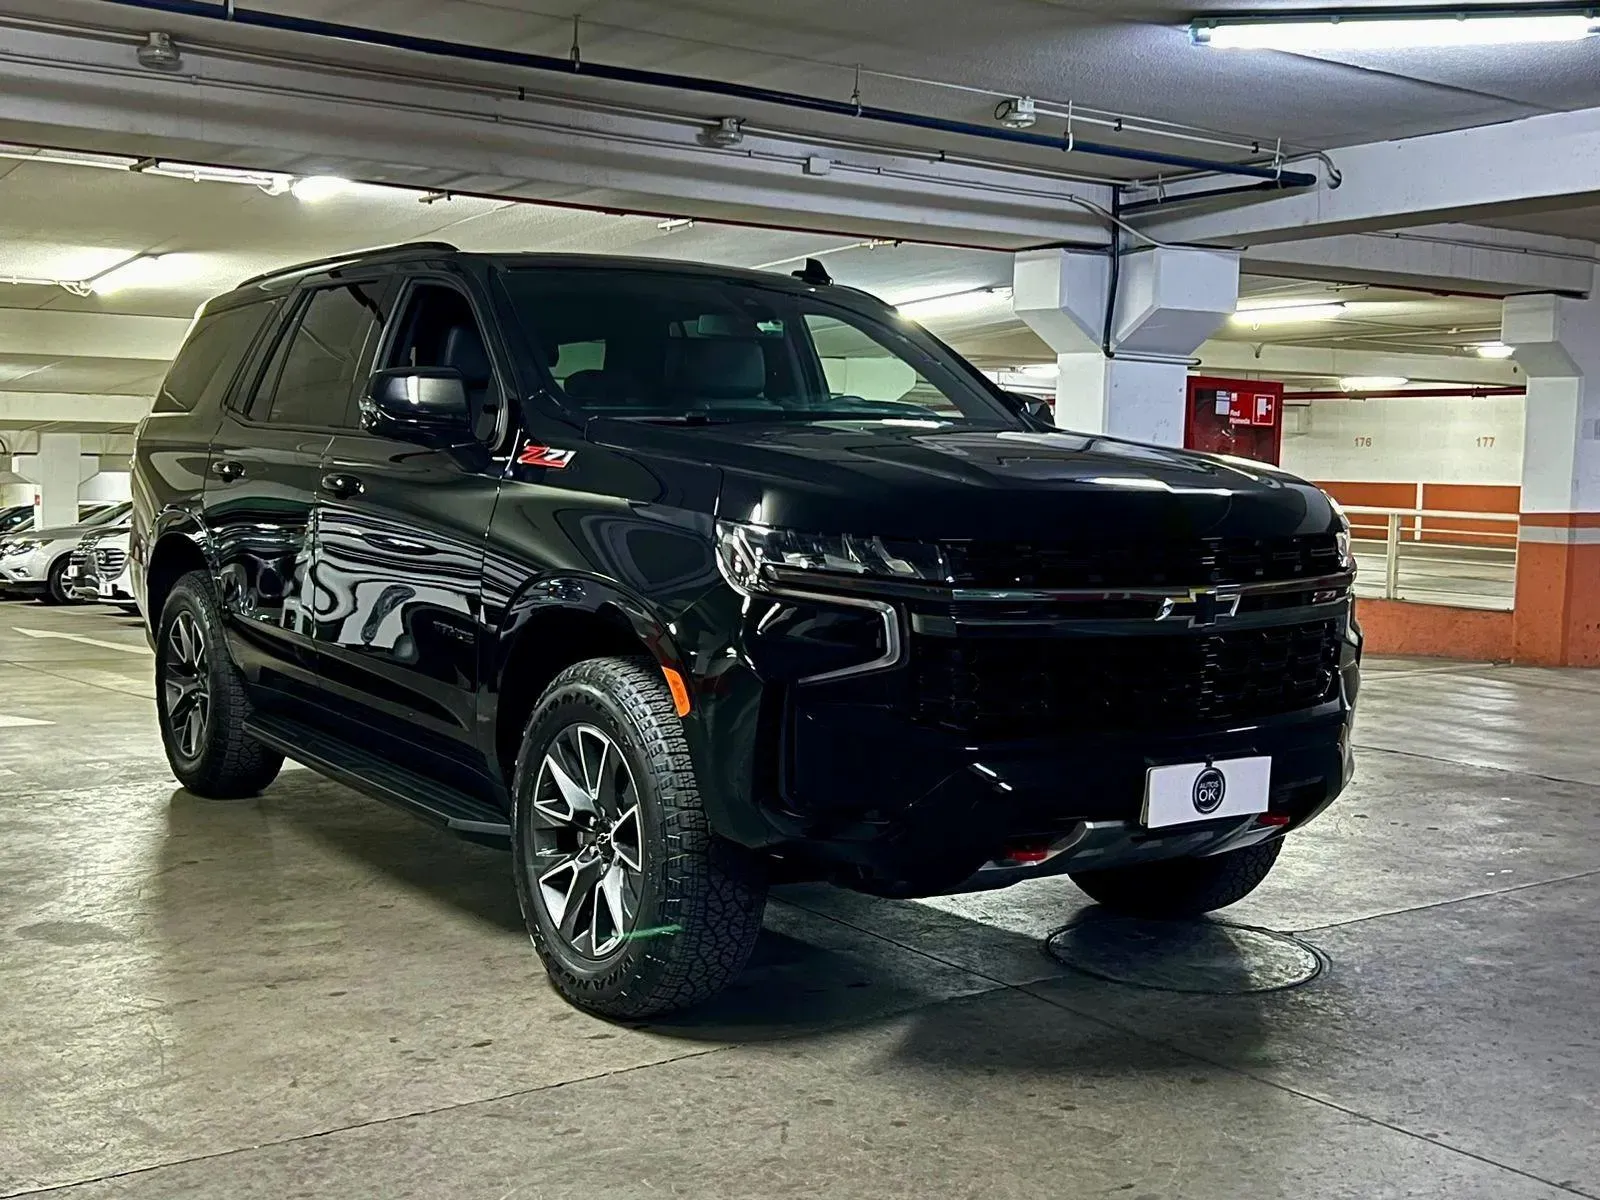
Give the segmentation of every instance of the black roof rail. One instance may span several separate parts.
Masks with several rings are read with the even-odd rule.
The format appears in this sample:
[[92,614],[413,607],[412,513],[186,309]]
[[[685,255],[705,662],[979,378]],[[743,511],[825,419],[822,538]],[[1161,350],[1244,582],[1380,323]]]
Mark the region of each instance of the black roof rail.
[[282,267],[244,280],[238,287],[249,287],[279,278],[338,264],[359,262],[368,259],[427,252],[459,253],[459,248],[453,244],[442,241],[417,241],[351,251],[341,254]]

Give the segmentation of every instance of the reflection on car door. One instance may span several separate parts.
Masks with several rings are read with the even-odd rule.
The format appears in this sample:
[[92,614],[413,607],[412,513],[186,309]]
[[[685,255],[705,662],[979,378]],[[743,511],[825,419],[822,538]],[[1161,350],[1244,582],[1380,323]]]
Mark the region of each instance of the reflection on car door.
[[505,461],[491,456],[503,424],[505,391],[485,337],[485,325],[464,291],[446,280],[416,279],[406,285],[380,366],[450,366],[461,372],[476,419],[478,439],[466,446],[440,450],[354,431],[337,433],[324,456],[316,524],[316,640],[323,687],[333,703],[386,741],[386,756],[469,789],[482,790],[482,762],[475,748],[483,550]]
[[370,278],[305,289],[293,300],[276,339],[267,341],[244,377],[247,384],[225,415],[214,441],[203,501],[204,517],[235,656],[249,678],[263,687],[304,696],[313,694],[316,676],[309,638],[307,590],[311,551],[310,522],[323,456],[337,428],[347,420],[354,380],[366,377],[382,325],[385,281]]

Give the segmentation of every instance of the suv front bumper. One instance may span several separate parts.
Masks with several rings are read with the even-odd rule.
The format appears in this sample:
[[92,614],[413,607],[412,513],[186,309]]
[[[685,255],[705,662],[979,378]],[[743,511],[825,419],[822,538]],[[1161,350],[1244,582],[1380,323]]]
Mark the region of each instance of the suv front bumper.
[[[1346,602],[1338,615],[1327,690],[1310,705],[1251,719],[1187,726],[1167,718],[1078,729],[1069,723],[1020,737],[1004,726],[980,737],[928,717],[914,644],[900,666],[859,678],[805,684],[752,648],[764,606],[746,605],[741,640],[700,658],[712,670],[698,673],[695,748],[715,825],[725,837],[814,863],[865,886],[917,893],[998,884],[1053,871],[1090,869],[1150,858],[1216,853],[1282,834],[1310,820],[1338,795],[1353,774],[1350,735],[1359,681],[1360,635]],[[1147,773],[1154,766],[1263,755],[1272,757],[1269,821],[1203,820],[1155,834],[1141,826]],[[702,629],[738,627],[739,618],[710,612]],[[1043,863],[1016,862],[1010,852],[1020,849],[1049,852]]]

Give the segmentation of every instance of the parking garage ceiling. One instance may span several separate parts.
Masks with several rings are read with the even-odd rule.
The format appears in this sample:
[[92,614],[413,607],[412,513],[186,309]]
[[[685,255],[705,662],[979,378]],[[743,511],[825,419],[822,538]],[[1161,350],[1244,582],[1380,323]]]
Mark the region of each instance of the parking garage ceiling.
[[[1050,352],[1009,314],[1010,246],[1038,244],[1054,220],[1062,237],[1105,244],[1103,217],[1062,201],[1064,187],[1109,203],[1108,180],[1151,176],[1150,164],[953,138],[948,132],[870,129],[845,117],[773,109],[430,56],[143,10],[112,0],[13,0],[4,19],[29,36],[123,35],[101,58],[76,63],[84,81],[170,92],[151,112],[50,108],[48,88],[26,91],[0,115],[0,134],[14,143],[0,162],[0,279],[80,281],[140,256],[163,255],[159,276],[106,294],[47,283],[0,284],[0,308],[34,315],[0,324],[0,395],[53,396],[65,410],[76,396],[148,396],[196,304],[245,276],[298,260],[384,242],[440,237],[468,249],[570,250],[672,256],[773,269],[822,253],[836,277],[899,302],[973,295],[921,318],[986,366],[1042,361]],[[1288,153],[1492,124],[1594,104],[1591,46],[1504,47],[1493,54],[1233,55],[1193,47],[1184,26],[1193,10],[1168,0],[1003,0],[978,7],[949,0],[883,0],[867,6],[809,0],[757,10],[725,0],[668,6],[643,0],[591,0],[556,7],[508,0],[255,0],[256,10],[563,58],[577,37],[581,59],[746,83],[994,126],[995,97],[1022,95],[1127,116],[1146,133],[1082,125],[1083,136],[1237,162],[1282,143]],[[465,140],[489,169],[445,164],[448,129],[424,129],[418,97],[449,95],[443,76],[458,82],[593,100],[591,131],[647,110],[709,119],[731,108],[769,122],[774,136],[884,152],[840,152],[856,173],[807,201],[792,169],[770,190],[753,194],[687,156],[678,173],[653,182],[665,208],[630,206],[613,161],[573,161],[569,178],[527,176],[528,163],[562,158],[492,119]],[[1460,358],[1498,335],[1498,294],[1528,288],[1513,277],[1477,288],[1395,288],[1396,279],[1294,264],[1292,253],[1243,276],[1244,304],[1302,301],[1343,305],[1335,317],[1286,325],[1229,324],[1218,340],[1250,347],[1285,346]],[[374,121],[366,174],[348,150],[367,130],[331,121],[312,104],[281,118],[327,128],[321,142],[260,144],[233,132],[294,97],[240,80],[268,69],[323,71],[331,88],[410,87],[381,129],[378,105],[347,111]],[[126,167],[138,156],[410,182],[411,188],[352,187],[312,202],[246,185],[163,178]],[[1525,203],[1461,229],[1471,239],[1519,229],[1577,239],[1546,260],[1592,272],[1600,209]],[[186,63],[175,76],[134,66],[135,42],[154,27],[172,32]],[[219,70],[226,64],[239,109],[188,101],[172,85]],[[39,146],[128,155],[121,165],[65,165],[32,157]],[[999,174],[1021,184],[1023,213],[984,210]],[[30,69],[23,48],[0,48],[0,69]],[[958,145],[981,165],[958,177],[948,148]],[[653,148],[621,139],[623,158],[644,161]],[[18,403],[31,426],[40,408]]]
[[[520,51],[565,56],[573,40],[573,16],[579,17],[582,52],[587,59],[847,98],[858,63],[870,69],[861,81],[865,101],[981,120],[993,113],[988,92],[1072,101],[1141,116],[1322,146],[1406,136],[1590,106],[1595,100],[1592,52],[1581,45],[1502,47],[1490,55],[1456,52],[1252,56],[1249,60],[1195,50],[1186,31],[1195,6],[1180,0],[998,0],[976,6],[961,0],[879,0],[867,5],[805,0],[756,7],[738,0],[660,3],[655,0],[572,0],[558,5],[528,0],[253,0],[249,8]],[[20,0],[11,10],[134,30],[152,27],[151,16],[94,0]],[[204,37],[245,45],[283,45],[283,39],[258,31],[209,29]],[[200,35],[205,25],[166,17],[161,27]],[[336,56],[360,56],[346,46]],[[953,85],[935,89],[917,80]]]

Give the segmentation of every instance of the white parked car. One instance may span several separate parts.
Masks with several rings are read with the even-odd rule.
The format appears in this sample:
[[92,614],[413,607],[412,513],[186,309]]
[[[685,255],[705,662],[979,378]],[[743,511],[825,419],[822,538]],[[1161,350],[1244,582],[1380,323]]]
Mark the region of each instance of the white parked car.
[[80,525],[35,531],[8,537],[0,542],[0,591],[35,596],[49,604],[66,604],[74,601],[66,579],[72,553],[85,533],[119,526],[126,522],[131,511],[131,503],[123,503],[104,510]]
[[70,555],[66,579],[72,597],[80,601],[110,603],[136,608],[132,587],[129,556],[130,531],[125,527],[104,532],[94,531],[85,534]]

